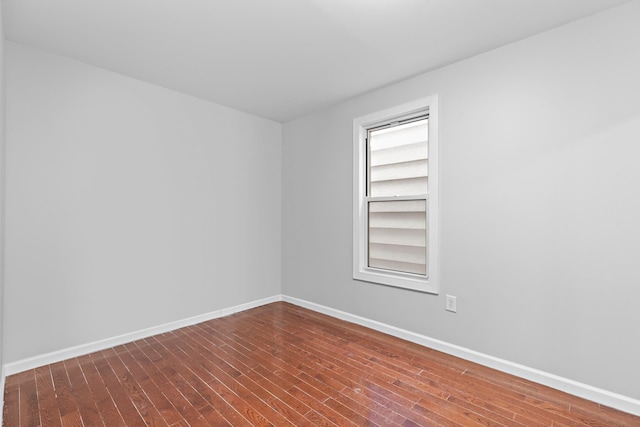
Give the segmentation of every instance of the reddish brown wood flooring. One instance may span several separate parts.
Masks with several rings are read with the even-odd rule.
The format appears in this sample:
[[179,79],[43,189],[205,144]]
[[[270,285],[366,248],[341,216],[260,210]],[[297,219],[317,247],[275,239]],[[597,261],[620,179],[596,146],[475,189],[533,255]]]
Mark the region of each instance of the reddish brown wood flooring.
[[502,373],[355,325],[338,320],[286,303],[276,303],[11,376],[6,379],[4,417],[5,426],[231,426],[527,426],[640,426],[640,418],[611,409]]

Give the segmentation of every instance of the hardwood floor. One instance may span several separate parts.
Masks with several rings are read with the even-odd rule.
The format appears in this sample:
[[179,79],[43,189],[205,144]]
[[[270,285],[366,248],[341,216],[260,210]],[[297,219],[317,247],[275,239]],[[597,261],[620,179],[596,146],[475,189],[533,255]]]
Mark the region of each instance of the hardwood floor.
[[6,379],[4,426],[176,426],[406,426],[640,426],[639,418],[542,386],[355,325],[338,320],[286,303],[279,302],[95,353],[10,376]]

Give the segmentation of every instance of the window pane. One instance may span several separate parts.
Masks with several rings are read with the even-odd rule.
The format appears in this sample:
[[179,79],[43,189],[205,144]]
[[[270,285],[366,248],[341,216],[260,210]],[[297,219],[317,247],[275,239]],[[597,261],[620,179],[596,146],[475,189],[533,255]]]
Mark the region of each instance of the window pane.
[[369,267],[426,275],[426,200],[410,200],[408,201],[385,201],[368,203],[368,210],[369,216],[368,263]]
[[414,195],[427,193],[428,160],[428,120],[427,118],[389,128],[370,131],[368,145],[369,155],[368,170],[369,196],[374,197]]

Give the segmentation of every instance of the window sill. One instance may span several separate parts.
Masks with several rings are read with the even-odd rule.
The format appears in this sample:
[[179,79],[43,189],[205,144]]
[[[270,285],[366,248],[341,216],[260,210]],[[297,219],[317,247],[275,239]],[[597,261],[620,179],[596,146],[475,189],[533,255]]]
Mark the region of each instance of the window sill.
[[366,282],[405,289],[432,294],[438,294],[438,290],[436,284],[431,281],[427,278],[409,274],[390,272],[374,269],[365,268],[365,269],[354,271],[352,279]]

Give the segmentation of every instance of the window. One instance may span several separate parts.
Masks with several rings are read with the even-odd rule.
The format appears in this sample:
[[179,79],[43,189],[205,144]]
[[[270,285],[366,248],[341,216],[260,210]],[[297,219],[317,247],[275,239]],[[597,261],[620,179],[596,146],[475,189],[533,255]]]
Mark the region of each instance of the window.
[[438,262],[438,167],[437,96],[432,96],[355,119],[354,124],[354,205],[353,278],[360,280],[437,294]]

